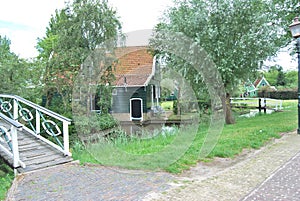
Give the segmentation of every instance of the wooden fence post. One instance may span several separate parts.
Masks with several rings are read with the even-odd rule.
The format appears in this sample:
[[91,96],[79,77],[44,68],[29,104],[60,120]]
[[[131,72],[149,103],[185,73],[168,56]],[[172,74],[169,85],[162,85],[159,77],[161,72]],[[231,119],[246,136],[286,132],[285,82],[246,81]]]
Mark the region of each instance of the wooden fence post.
[[264,114],[266,114],[267,105],[266,100],[266,98],[264,98]]

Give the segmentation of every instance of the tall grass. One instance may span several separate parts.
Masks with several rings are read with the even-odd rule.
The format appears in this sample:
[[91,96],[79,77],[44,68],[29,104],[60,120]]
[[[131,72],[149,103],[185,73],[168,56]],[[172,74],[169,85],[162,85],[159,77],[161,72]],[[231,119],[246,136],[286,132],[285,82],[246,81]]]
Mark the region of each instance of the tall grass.
[[[208,131],[209,127],[209,123],[200,124],[195,134],[195,128],[185,127],[177,130],[171,134],[158,134],[153,137],[146,139],[131,137],[121,134],[118,138],[109,141],[105,140],[95,144],[91,144],[86,147],[80,149],[80,153],[75,150],[74,157],[79,159],[83,162],[93,162],[111,166],[120,166],[128,168],[145,169],[163,169],[173,173],[179,173],[189,168],[197,163],[200,159],[200,151]],[[245,149],[258,149],[266,144],[271,139],[276,138],[280,138],[280,133],[296,130],[297,124],[297,107],[295,102],[284,102],[284,112],[276,112],[268,115],[262,114],[255,117],[245,118],[240,117],[236,119],[236,124],[232,125],[225,125],[216,145],[207,157],[208,159],[216,157],[227,157],[232,158],[238,155]]]
[[127,137],[124,135],[112,141],[103,140],[98,142],[97,144],[91,144],[87,146],[87,151],[90,153],[102,164],[110,166],[116,166],[123,167],[131,169],[149,169],[151,170],[164,169],[173,163],[177,161],[186,151],[192,142],[196,134],[195,130],[191,127],[187,127],[183,130],[177,129],[172,129],[172,132],[168,132],[163,134],[157,135],[147,139],[141,139],[137,137]]
[[0,201],[5,200],[6,194],[8,189],[9,189],[14,178],[13,170],[5,164],[3,160],[0,157]]

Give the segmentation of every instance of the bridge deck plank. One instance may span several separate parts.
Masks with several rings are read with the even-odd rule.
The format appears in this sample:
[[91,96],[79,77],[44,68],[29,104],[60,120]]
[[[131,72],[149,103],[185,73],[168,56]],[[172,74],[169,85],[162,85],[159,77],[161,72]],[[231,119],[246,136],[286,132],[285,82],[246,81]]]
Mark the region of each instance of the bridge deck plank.
[[[60,164],[66,163],[72,161],[72,157],[65,156],[60,152],[46,143],[38,139],[31,134],[24,131],[18,131],[18,142],[19,146],[20,160],[26,164],[26,169],[21,168],[17,168],[18,172],[26,172],[53,166]],[[2,151],[0,149],[0,157],[4,158],[12,167],[13,162],[11,158]],[[5,142],[4,146],[8,147]]]

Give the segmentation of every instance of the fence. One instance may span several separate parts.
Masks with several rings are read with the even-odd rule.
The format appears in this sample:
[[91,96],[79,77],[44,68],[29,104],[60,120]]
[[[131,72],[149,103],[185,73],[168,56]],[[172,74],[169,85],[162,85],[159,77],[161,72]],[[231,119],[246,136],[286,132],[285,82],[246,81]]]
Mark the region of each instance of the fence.
[[276,110],[274,111],[281,110],[282,108],[282,100],[266,98],[231,98],[230,105],[231,103],[232,107],[246,108],[249,108],[258,109],[260,113],[263,109],[264,113],[266,113],[266,110],[269,109]]

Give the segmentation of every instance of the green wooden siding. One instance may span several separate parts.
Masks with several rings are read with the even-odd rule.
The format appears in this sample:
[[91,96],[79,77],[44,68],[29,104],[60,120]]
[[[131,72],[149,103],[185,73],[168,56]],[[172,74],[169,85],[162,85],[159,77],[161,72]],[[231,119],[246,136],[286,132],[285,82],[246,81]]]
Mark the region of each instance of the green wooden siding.
[[[141,98],[143,101],[143,110],[144,112],[148,111],[147,107],[148,108],[149,106],[147,101],[148,101],[147,95],[148,97],[149,93],[148,90],[149,92],[150,87],[147,86],[145,91],[145,87],[127,87],[127,89],[126,89],[123,87],[119,87],[115,89],[116,94],[113,95],[113,99],[112,110],[113,113],[129,113],[130,111],[130,99],[135,98]],[[152,107],[151,106],[151,105],[150,106],[149,110]],[[151,99],[150,98],[150,103],[151,103]]]
[[266,79],[262,79],[259,86],[256,87],[261,87],[268,86],[268,83],[264,80]]

